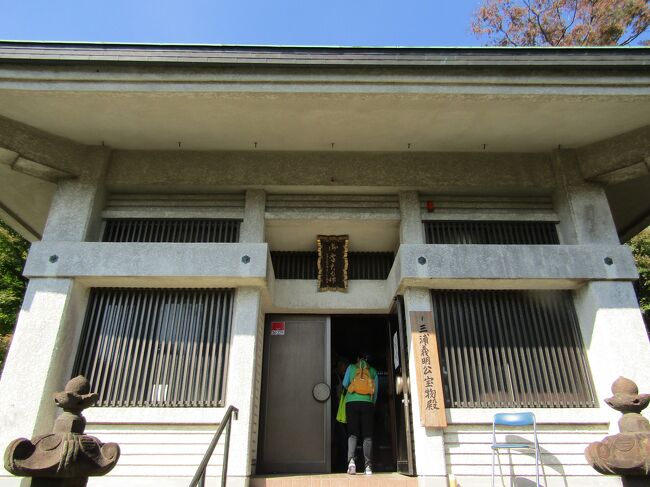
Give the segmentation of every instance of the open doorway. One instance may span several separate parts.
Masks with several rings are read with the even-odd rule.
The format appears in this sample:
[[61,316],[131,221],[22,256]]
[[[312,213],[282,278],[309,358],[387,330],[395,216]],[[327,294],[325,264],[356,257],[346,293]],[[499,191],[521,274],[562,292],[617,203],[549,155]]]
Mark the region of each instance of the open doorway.
[[[345,472],[347,467],[347,433],[345,426],[335,420],[343,374],[348,364],[355,361],[359,351],[364,350],[370,354],[370,363],[378,372],[378,395],[375,407],[373,445],[373,469],[377,472],[396,472],[396,423],[394,394],[391,362],[389,317],[380,315],[336,315],[331,317],[332,389],[332,472]],[[359,440],[357,455],[358,460],[362,458],[361,443]]]
[[[256,473],[276,474],[285,473],[324,473],[345,471],[347,456],[347,433],[335,420],[338,398],[336,394],[339,381],[336,368],[337,359],[342,358],[347,363],[354,361],[359,350],[364,348],[371,355],[370,364],[378,370],[378,399],[374,416],[373,467],[376,472],[397,472],[415,476],[408,378],[408,359],[401,301],[397,300],[396,311],[391,315],[266,315],[260,406],[259,444],[256,461]],[[330,385],[331,395],[319,399],[318,390],[328,389]]]

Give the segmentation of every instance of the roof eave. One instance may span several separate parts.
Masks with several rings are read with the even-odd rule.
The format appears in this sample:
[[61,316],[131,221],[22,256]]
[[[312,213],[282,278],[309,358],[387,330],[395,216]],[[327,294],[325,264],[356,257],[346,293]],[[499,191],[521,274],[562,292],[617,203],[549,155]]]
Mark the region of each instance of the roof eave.
[[508,48],[504,47],[361,47],[327,46],[258,46],[224,45],[144,44],[11,41],[0,41],[0,63],[45,63],[52,64],[123,63],[154,64],[247,65],[375,66],[516,67],[604,67],[611,66],[650,67],[650,47],[565,47],[561,48],[539,47]]

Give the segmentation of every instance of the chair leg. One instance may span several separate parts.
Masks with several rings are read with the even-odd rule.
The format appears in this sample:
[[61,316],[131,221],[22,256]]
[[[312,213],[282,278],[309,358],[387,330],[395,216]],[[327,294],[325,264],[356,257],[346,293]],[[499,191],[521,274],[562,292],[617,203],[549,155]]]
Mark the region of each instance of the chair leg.
[[540,487],[539,480],[539,469],[540,465],[539,452],[539,447],[537,443],[535,444],[536,464],[536,487]]
[[491,482],[491,486],[494,487],[495,487],[495,471],[494,473],[495,465],[495,451],[496,450],[492,449],[492,465]]

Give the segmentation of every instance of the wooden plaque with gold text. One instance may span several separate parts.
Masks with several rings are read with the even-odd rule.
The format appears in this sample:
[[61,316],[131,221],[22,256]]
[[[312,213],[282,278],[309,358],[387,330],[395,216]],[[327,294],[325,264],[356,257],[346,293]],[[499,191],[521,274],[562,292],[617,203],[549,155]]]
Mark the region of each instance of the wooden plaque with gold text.
[[319,292],[328,291],[332,291],[347,292],[348,284],[348,253],[349,239],[348,235],[318,235],[317,240],[317,265],[318,275],[317,280]]

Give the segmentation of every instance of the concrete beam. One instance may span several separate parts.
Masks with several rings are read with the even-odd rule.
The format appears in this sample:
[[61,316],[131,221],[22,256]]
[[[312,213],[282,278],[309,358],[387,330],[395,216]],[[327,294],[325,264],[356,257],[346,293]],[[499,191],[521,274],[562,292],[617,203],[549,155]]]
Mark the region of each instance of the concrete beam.
[[647,197],[650,192],[650,173],[646,176],[627,181],[621,184],[611,185],[604,188],[609,204],[619,237],[621,242],[626,242],[631,238],[650,225],[650,198]]
[[269,287],[271,307],[286,310],[296,308],[304,309],[343,308],[351,305],[350,299],[366,299],[369,292],[376,295],[372,302],[377,309],[385,309],[397,291],[409,287],[436,288],[573,289],[588,281],[634,281],[638,276],[629,248],[619,245],[522,246],[402,244],[387,281],[368,285],[352,282],[350,294],[317,293],[315,280],[312,292],[297,297],[294,284],[281,281],[275,282],[269,270],[268,245],[259,243],[227,244],[106,243],[96,242],[43,242],[32,245],[24,273],[28,278],[43,277],[78,278],[88,286],[140,286],[144,285],[197,287],[206,286],[238,287],[243,286]]
[[53,196],[59,182],[95,173],[93,156],[97,152],[107,153],[107,149],[84,146],[7,118],[0,116],[0,216],[13,228],[30,241],[40,240],[43,234],[46,220]]
[[84,156],[84,165],[78,178],[59,181],[56,192],[52,200],[49,215],[43,233],[43,240],[54,241],[74,241],[97,240],[101,223],[101,212],[105,205],[105,188],[103,181],[110,158],[110,150],[104,147],[94,146],[87,146]]
[[650,174],[650,124],[639,129],[580,148],[576,152],[582,176],[588,180],[609,185],[623,182]]
[[136,243],[67,242],[41,241],[32,245],[24,271],[26,277],[81,277],[87,285],[130,285],[183,286],[195,287],[207,285],[229,287],[246,285],[251,286],[262,286],[266,280],[268,251],[267,244],[208,244]]
[[646,210],[646,212],[636,219],[635,218],[634,222],[627,227],[622,228],[619,234],[620,241],[623,243],[627,242],[634,237],[650,226],[650,210]]
[[507,245],[403,245],[399,249],[389,280],[393,279],[403,287],[456,288],[507,288],[511,289],[542,288],[576,288],[584,281],[599,280],[634,281],[638,276],[630,250],[623,245],[543,245],[529,246]]
[[[0,218],[29,241],[41,240],[51,202],[57,186],[50,181],[35,178],[13,170],[10,164],[5,164],[0,160]],[[14,159],[19,156],[14,152]],[[0,159],[3,154],[0,150]]]
[[347,292],[317,292],[317,280],[280,279],[273,282],[272,290],[269,302],[265,303],[265,313],[289,313],[299,311],[303,313],[330,313],[345,314],[366,313],[370,312],[384,314],[389,313],[396,287],[387,281],[373,280],[349,280]]
[[2,220],[25,239],[31,242],[42,239],[42,234],[32,226],[23,218],[1,201],[0,202],[0,219]]
[[502,194],[527,192],[535,194],[550,194],[555,184],[549,155],[544,153],[392,152],[342,152],[225,151],[125,151],[113,151],[106,182],[109,189],[115,191],[178,190],[209,191],[217,187],[281,188],[301,186],[321,189],[328,192],[334,187],[340,190],[352,188],[357,191],[367,188],[374,190],[390,188],[447,193],[453,192]]
[[78,176],[84,164],[86,147],[65,138],[53,135],[30,126],[5,117],[0,116],[0,147],[3,153],[12,152],[16,156],[11,163],[14,169],[24,173],[51,181]]

